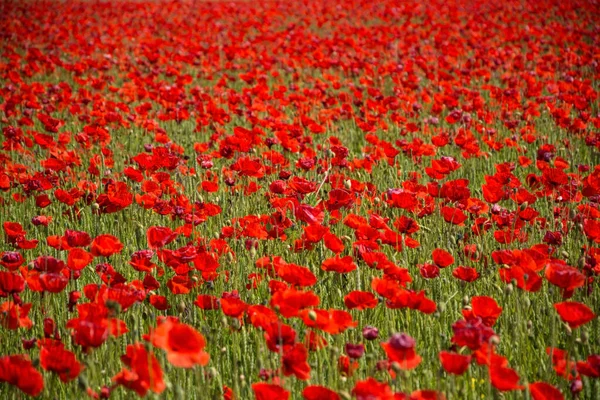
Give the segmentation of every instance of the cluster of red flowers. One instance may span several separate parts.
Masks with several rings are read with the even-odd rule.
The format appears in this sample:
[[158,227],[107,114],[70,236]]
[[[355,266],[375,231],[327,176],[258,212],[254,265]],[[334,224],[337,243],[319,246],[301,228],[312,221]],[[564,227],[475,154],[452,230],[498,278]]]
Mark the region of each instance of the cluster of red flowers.
[[[443,1],[220,2],[156,1],[25,3],[0,0],[0,219],[0,335],[15,346],[0,353],[0,379],[33,397],[42,393],[49,372],[66,385],[77,379],[91,398],[108,398],[119,386],[143,396],[168,390],[164,366],[188,369],[206,366],[219,356],[210,336],[183,316],[192,309],[208,322],[215,313],[229,322],[231,330],[257,333],[279,366],[258,371],[250,389],[257,399],[289,399],[292,388],[301,387],[303,399],[342,399],[340,389],[314,384],[293,387],[318,375],[310,356],[341,336],[347,343],[334,362],[341,381],[352,380],[345,394],[360,399],[445,399],[444,390],[406,390],[390,381],[422,366],[426,350],[410,324],[406,333],[394,332],[394,321],[376,328],[380,313],[436,319],[451,302],[435,291],[444,286],[466,294],[461,319],[447,321],[453,335],[433,355],[441,374],[459,376],[478,365],[498,392],[527,390],[534,400],[562,399],[566,388],[578,396],[589,380],[600,378],[600,348],[574,351],[572,340],[547,342],[545,358],[566,386],[548,382],[502,354],[504,300],[497,293],[519,290],[529,302],[543,298],[562,338],[597,324],[600,259],[600,165],[594,163],[600,150],[598,9],[594,1],[489,2]],[[83,380],[87,357],[115,338],[123,341],[122,367],[108,383]],[[373,353],[380,380],[366,368],[365,352]],[[226,400],[239,397],[225,380],[219,389]],[[157,316],[143,329],[136,313]],[[585,333],[586,340],[598,344],[598,333]],[[379,329],[389,330],[386,342],[379,339]]]

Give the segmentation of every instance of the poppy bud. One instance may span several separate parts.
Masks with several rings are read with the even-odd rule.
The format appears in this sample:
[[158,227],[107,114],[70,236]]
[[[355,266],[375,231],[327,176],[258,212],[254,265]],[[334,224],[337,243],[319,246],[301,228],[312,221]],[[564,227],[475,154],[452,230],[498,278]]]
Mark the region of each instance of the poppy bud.
[[105,385],[105,386],[102,387],[100,393],[100,398],[104,399],[108,399],[110,396],[111,392],[111,388]]
[[582,331],[581,334],[581,343],[583,344],[587,344],[589,340],[589,333],[588,335],[587,331]]
[[98,210],[100,208],[99,204],[95,202],[95,203],[92,204],[92,209],[94,210]]
[[377,328],[373,326],[365,326],[363,329],[362,333],[363,337],[367,340],[375,340],[378,336],[379,332]]
[[24,350],[29,350],[34,347],[37,342],[37,339],[35,338],[31,339],[21,339]]
[[583,389],[583,384],[581,380],[582,379],[576,379],[572,381],[570,386],[570,390],[573,396],[578,396],[578,395]]
[[310,310],[308,313],[308,316],[311,321],[316,321],[317,319],[317,315],[315,311],[314,310]]
[[364,353],[365,349],[363,344],[351,344],[349,343],[345,345],[345,351],[349,358],[354,359],[358,359],[362,357]]
[[53,334],[56,326],[54,320],[51,318],[46,318],[43,320],[43,324],[44,336],[47,338],[52,337]]
[[469,306],[470,300],[468,296],[464,296],[463,299],[463,307],[467,306],[468,304]]
[[512,283],[508,283],[510,284],[507,284],[504,290],[507,295],[512,293],[514,289]]
[[179,313],[184,313],[186,310],[186,305],[182,300],[178,305],[178,309]]

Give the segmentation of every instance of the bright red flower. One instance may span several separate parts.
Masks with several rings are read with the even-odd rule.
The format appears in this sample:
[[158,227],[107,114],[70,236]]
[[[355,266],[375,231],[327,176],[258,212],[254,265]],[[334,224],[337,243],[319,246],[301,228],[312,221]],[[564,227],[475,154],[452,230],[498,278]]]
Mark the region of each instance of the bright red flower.
[[48,339],[44,339],[38,342],[40,349],[40,363],[43,368],[48,371],[52,371],[58,374],[61,380],[66,383],[78,377],[83,367],[77,360],[74,353],[64,348],[64,344],[58,340]]
[[474,296],[471,301],[472,308],[470,312],[463,311],[463,315],[467,318],[470,316],[480,317],[485,325],[492,327],[502,312],[502,308],[498,306],[497,302],[493,298],[486,296]]
[[322,386],[312,385],[313,386],[308,386],[303,390],[302,395],[305,400],[340,400],[341,398],[337,393],[327,388]]
[[370,377],[362,381],[358,381],[352,390],[352,395],[356,397],[357,400],[394,400],[394,394],[391,389],[386,383],[380,382],[371,377]]
[[590,355],[585,362],[583,361],[578,361],[576,365],[577,367],[577,371],[581,374],[593,378],[600,378],[600,355]]
[[349,328],[356,327],[358,323],[352,320],[352,316],[348,312],[341,310],[321,310],[317,309],[315,310],[302,310],[299,314],[306,325],[311,328],[316,328],[331,334],[338,334],[343,332]]
[[277,291],[272,297],[270,302],[271,306],[279,312],[284,317],[289,318],[297,316],[301,309],[319,306],[320,298],[311,291],[300,291],[293,288],[288,288],[286,289]]
[[293,375],[300,380],[306,380],[310,378],[310,373],[311,369],[307,362],[308,356],[308,352],[305,346],[301,343],[296,343],[295,345],[288,349],[283,353],[282,362],[283,372],[285,376]]
[[586,280],[585,276],[577,269],[568,265],[563,260],[553,259],[546,264],[545,275],[549,282],[558,287],[563,289],[563,297],[568,298],[574,290],[584,285]]
[[75,247],[69,251],[69,254],[67,258],[67,267],[71,270],[75,271],[79,271],[83,269],[92,262],[94,256],[90,253],[80,248]]
[[177,234],[173,232],[169,227],[152,226],[148,228],[146,233],[148,245],[150,249],[156,249],[161,248],[170,243],[177,238]]
[[368,308],[372,308],[376,307],[379,302],[375,296],[375,295],[369,292],[359,291],[353,291],[344,297],[344,303],[348,309],[352,310],[353,309],[363,310]]
[[432,254],[433,262],[440,268],[444,268],[454,263],[454,257],[448,252],[442,249],[437,248],[433,250]]
[[11,301],[0,304],[0,325],[8,329],[13,330],[17,329],[21,327],[29,329],[33,326],[33,322],[28,316],[33,304],[29,303],[18,305]]
[[531,394],[533,400],[564,400],[564,397],[559,389],[547,383],[543,382],[536,382],[534,383],[530,383],[528,387]]
[[160,394],[165,390],[166,386],[163,380],[163,372],[153,352],[149,352],[141,342],[127,346],[125,355],[121,356],[121,361],[130,369],[124,368],[112,378],[113,382],[135,391],[140,396],[145,396],[149,390],[155,393]]
[[493,356],[489,370],[489,376],[492,384],[497,390],[504,391],[521,390],[525,387],[519,384],[518,385],[520,378],[516,371],[508,367],[506,359],[503,357],[497,356]]
[[328,259],[324,260],[320,268],[325,271],[330,271],[340,273],[347,273],[353,271],[357,269],[357,265],[353,262],[353,258],[350,256],[346,256],[341,258],[336,256]]
[[467,355],[463,355],[456,353],[445,351],[440,351],[439,356],[442,366],[446,372],[456,375],[462,375],[468,368],[470,364],[471,360],[471,356]]
[[416,368],[421,363],[421,357],[416,353],[415,348],[416,343],[414,339],[405,333],[396,333],[386,342],[381,343],[382,346],[391,362],[397,362],[400,369],[407,370]]
[[280,386],[276,384],[272,384],[261,382],[252,384],[252,387],[256,400],[275,400],[273,399],[281,400],[288,400],[290,396],[290,393]]
[[596,316],[593,312],[589,307],[582,303],[576,302],[568,301],[566,302],[558,303],[554,305],[554,306],[560,317],[563,321],[567,323],[573,329],[586,324],[596,317]]
[[17,387],[25,393],[31,396],[37,396],[42,392],[44,385],[42,374],[34,368],[29,358],[25,355],[12,355],[10,356],[4,356],[0,357],[0,382],[6,382]]
[[463,281],[468,282],[472,282],[478,279],[479,278],[479,274],[475,268],[463,266],[458,266],[460,267],[455,268],[452,273],[454,277]]
[[15,294],[19,293],[23,291],[25,287],[25,281],[22,276],[11,272],[0,271],[0,296],[4,297],[9,294]]
[[98,236],[93,240],[91,248],[91,253],[95,256],[101,256],[108,257],[114,254],[121,252],[123,248],[123,244],[114,236],[109,234],[103,234]]
[[150,333],[144,337],[155,346],[162,349],[167,352],[167,359],[173,366],[185,368],[190,368],[196,365],[205,366],[209,361],[209,355],[204,350],[206,342],[202,335],[189,325],[180,322],[175,318],[171,317],[166,319],[159,319],[158,325],[155,329],[151,329]]

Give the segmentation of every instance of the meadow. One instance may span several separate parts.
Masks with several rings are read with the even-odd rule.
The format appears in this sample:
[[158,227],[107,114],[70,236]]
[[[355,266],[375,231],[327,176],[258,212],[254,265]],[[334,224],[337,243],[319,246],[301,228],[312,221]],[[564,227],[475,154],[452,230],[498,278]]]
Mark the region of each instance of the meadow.
[[600,399],[600,152],[600,6],[597,1],[356,0],[342,1],[18,1],[0,1],[0,399],[42,398],[47,399],[232,399],[285,400]]

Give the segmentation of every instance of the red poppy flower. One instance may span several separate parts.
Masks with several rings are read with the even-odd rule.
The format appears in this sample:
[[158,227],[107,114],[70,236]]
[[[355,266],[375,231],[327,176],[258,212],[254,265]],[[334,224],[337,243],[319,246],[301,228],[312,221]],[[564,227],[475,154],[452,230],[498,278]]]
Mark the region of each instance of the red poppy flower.
[[11,301],[0,304],[0,325],[10,330],[14,330],[21,327],[29,329],[33,326],[33,322],[28,316],[33,304],[29,303],[18,305]]
[[236,318],[241,318],[245,312],[249,305],[238,298],[231,297],[229,298],[221,298],[220,301],[221,308],[224,314],[231,317]]
[[578,361],[576,365],[577,367],[577,371],[581,374],[593,378],[600,378],[600,355],[590,355],[585,362],[583,361]]
[[273,323],[277,323],[278,319],[276,312],[265,306],[261,305],[253,305],[247,308],[247,314],[249,318],[252,325],[259,328],[265,330]]
[[361,291],[353,291],[344,297],[344,303],[349,310],[355,309],[362,310],[376,307],[379,302],[373,293]]
[[65,232],[64,238],[70,247],[86,247],[90,245],[92,241],[90,235],[86,232],[67,229]]
[[422,277],[426,279],[432,279],[437,278],[440,274],[440,268],[434,264],[430,264],[426,263],[427,264],[418,265],[419,269],[419,272]]
[[19,253],[15,251],[5,251],[0,254],[0,265],[7,269],[11,271],[15,270],[25,262],[23,256]]
[[352,376],[359,366],[358,362],[346,355],[339,355],[337,366],[339,371],[342,376],[348,377]]
[[288,400],[290,396],[290,393],[280,386],[276,384],[272,384],[261,382],[252,384],[252,387],[256,400],[271,400],[275,399]]
[[546,263],[545,275],[549,282],[558,287],[563,289],[563,297],[569,297],[574,290],[584,285],[586,278],[579,270],[566,264],[563,260],[553,259]]
[[269,350],[273,352],[284,352],[296,344],[296,332],[290,326],[278,321],[271,323],[264,327],[265,331],[264,336]]
[[324,234],[323,238],[325,246],[326,247],[330,250],[337,254],[341,253],[345,248],[345,247],[341,239],[334,234],[329,232]]
[[318,296],[311,291],[300,291],[293,288],[287,288],[282,290],[278,290],[272,297],[270,302],[271,306],[277,310],[284,317],[289,318],[297,316],[300,310],[311,307],[315,307],[318,306],[320,301]]
[[445,351],[440,351],[439,356],[442,366],[446,372],[456,375],[462,375],[468,368],[470,364],[471,360],[471,356],[467,355],[463,355],[456,353]]
[[461,210],[453,207],[444,206],[441,210],[442,215],[445,221],[452,224],[462,226],[467,219],[467,215]]
[[554,305],[561,319],[565,322],[573,329],[588,323],[597,316],[593,312],[589,307],[582,303],[576,302],[568,301],[566,302],[558,303]]
[[317,309],[315,310],[302,310],[299,314],[307,327],[319,329],[330,334],[339,334],[350,328],[357,326],[357,322],[352,320],[352,316],[348,312],[341,310],[321,310]]
[[277,273],[279,277],[289,284],[303,287],[315,285],[317,281],[316,277],[308,268],[294,264],[288,263],[282,263],[277,269]]
[[204,310],[215,310],[219,309],[220,305],[219,300],[216,296],[199,294],[194,304]]
[[500,315],[502,311],[502,308],[498,306],[497,302],[493,298],[486,296],[473,296],[471,303],[472,309],[469,311],[463,311],[463,315],[466,319],[470,316],[480,317],[485,325],[490,327],[493,326]]
[[446,400],[446,398],[444,394],[434,390],[418,390],[413,392],[412,392],[408,400]]
[[127,345],[126,354],[121,357],[121,361],[131,369],[124,368],[112,378],[113,382],[135,391],[140,396],[145,396],[149,390],[155,393],[160,394],[165,390],[166,386],[163,380],[163,372],[154,353],[148,351],[144,345],[140,343],[131,345]]
[[381,343],[382,346],[391,362],[397,362],[400,369],[407,370],[416,368],[421,363],[421,357],[416,353],[415,348],[416,343],[414,339],[405,333],[396,333],[386,342]]
[[166,297],[165,296],[157,295],[152,295],[150,296],[149,297],[149,301],[151,305],[155,308],[160,311],[162,311],[166,310],[170,308],[170,306]]
[[463,266],[459,266],[453,270],[453,276],[463,281],[468,282],[472,282],[478,279],[479,278],[479,274],[475,268]]
[[553,368],[557,375],[565,378],[571,381],[574,377],[573,372],[575,368],[575,362],[570,360],[568,352],[557,348],[548,347],[545,352],[551,356]]
[[23,291],[25,287],[25,281],[22,276],[11,272],[0,271],[0,295],[6,296],[8,294],[14,294],[19,293]]
[[313,386],[308,386],[303,390],[302,395],[305,400],[340,400],[341,398],[337,393],[327,388],[322,386],[312,385]]
[[282,362],[283,372],[285,376],[293,375],[300,380],[306,380],[310,378],[310,371],[311,369],[307,362],[308,356],[308,352],[305,346],[301,343],[296,343],[295,345],[289,348],[283,353]]
[[67,258],[67,266],[70,270],[75,271],[79,271],[83,269],[92,262],[93,258],[94,258],[92,254],[80,248],[76,247],[69,251],[69,254]]
[[352,390],[352,395],[356,397],[357,400],[369,400],[373,399],[382,400],[394,400],[394,394],[391,389],[386,383],[380,382],[371,377],[366,378],[368,379],[362,381],[358,381]]
[[82,369],[82,365],[78,362],[74,353],[64,348],[64,344],[58,340],[48,339],[44,339],[38,342],[40,349],[40,365],[46,370],[56,372],[62,381],[66,383],[76,378]]
[[34,368],[29,358],[25,355],[12,355],[10,356],[4,356],[0,357],[0,382],[6,382],[17,387],[25,393],[31,396],[37,396],[42,392],[44,385],[42,374]]
[[564,397],[560,391],[560,390],[549,384],[544,382],[536,382],[534,383],[530,383],[528,387],[531,394],[533,400],[564,400]]
[[150,249],[156,249],[161,248],[175,240],[177,236],[169,227],[152,226],[148,228],[146,233],[148,245]]
[[170,317],[161,321],[160,319],[157,327],[151,330],[149,334],[145,336],[154,346],[162,349],[167,352],[167,359],[173,366],[186,368],[190,368],[196,365],[205,366],[209,360],[209,355],[204,350],[206,343],[204,337],[192,327],[186,324],[179,322],[176,318]]
[[518,384],[520,378],[516,371],[508,367],[506,359],[503,357],[497,356],[493,356],[489,368],[489,374],[492,385],[498,390],[503,391],[522,390],[524,387]]
[[454,257],[448,252],[442,249],[437,248],[433,250],[432,254],[433,262],[440,268],[444,268],[454,263]]
[[98,236],[93,240],[91,248],[91,253],[95,256],[100,256],[109,257],[114,254],[121,252],[123,248],[123,244],[114,236],[109,234],[103,234]]
[[350,256],[346,256],[341,258],[336,256],[328,259],[324,260],[320,268],[325,271],[330,271],[340,273],[347,273],[353,271],[357,269],[357,265],[353,262],[353,258]]

